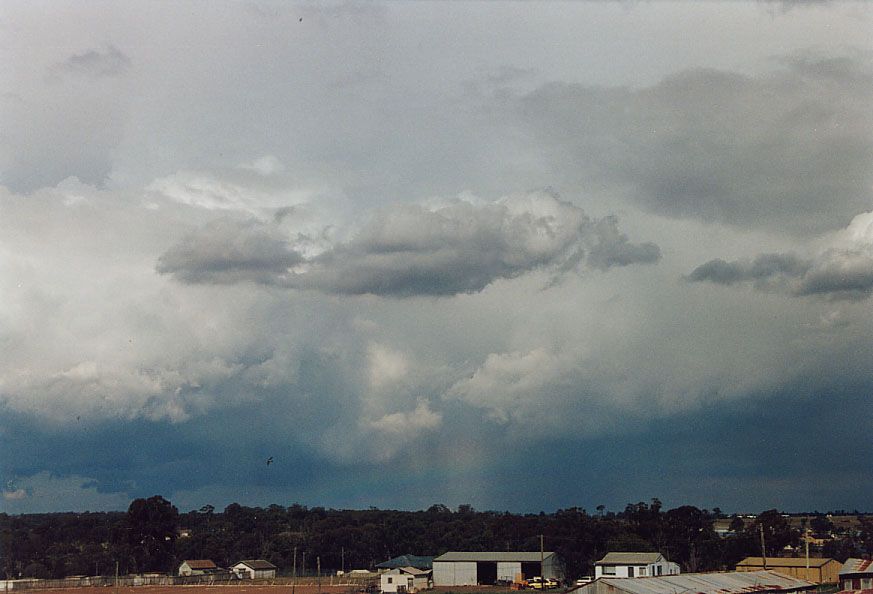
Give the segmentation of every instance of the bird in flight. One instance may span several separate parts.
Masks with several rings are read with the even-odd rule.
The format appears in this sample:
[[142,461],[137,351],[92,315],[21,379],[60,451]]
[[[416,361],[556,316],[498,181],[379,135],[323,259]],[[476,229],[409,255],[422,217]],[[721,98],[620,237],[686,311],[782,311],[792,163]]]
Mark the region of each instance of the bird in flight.
[[266,465],[268,466],[273,462],[273,458],[271,455],[266,461]]

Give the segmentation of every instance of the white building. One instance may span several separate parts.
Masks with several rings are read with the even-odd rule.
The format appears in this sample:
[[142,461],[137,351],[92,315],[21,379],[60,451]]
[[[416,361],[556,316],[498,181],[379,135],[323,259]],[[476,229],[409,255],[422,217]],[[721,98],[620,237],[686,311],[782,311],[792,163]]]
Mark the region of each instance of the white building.
[[381,574],[381,591],[386,593],[407,592],[415,592],[420,590],[429,589],[433,584],[431,570],[423,570],[410,567],[403,567],[389,570]]
[[555,552],[544,552],[541,565],[541,552],[448,552],[433,559],[433,582],[435,586],[492,585],[499,582],[506,583],[538,576],[549,578],[560,578]]
[[231,571],[239,577],[250,579],[268,579],[275,578],[277,567],[271,563],[265,560],[245,560],[239,562],[231,567]]
[[595,579],[603,577],[630,578],[669,575],[676,575],[680,573],[680,568],[678,564],[667,560],[659,553],[631,552],[611,552],[595,563]]

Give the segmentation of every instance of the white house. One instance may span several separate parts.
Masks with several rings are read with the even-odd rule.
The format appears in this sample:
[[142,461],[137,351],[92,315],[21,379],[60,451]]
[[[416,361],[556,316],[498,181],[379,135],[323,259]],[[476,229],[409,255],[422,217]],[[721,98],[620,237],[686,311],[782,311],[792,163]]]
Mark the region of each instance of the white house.
[[411,567],[403,567],[389,570],[381,574],[381,591],[386,593],[409,592],[415,592],[419,590],[428,589],[433,586],[432,575],[432,570],[422,570]]
[[250,579],[270,579],[276,577],[277,567],[271,563],[265,560],[243,560],[232,566],[231,571],[239,577]]
[[680,573],[680,568],[678,564],[667,560],[659,553],[633,552],[609,552],[603,558],[595,563],[595,578],[607,577],[626,578],[671,575],[676,575]]
[[178,575],[182,576],[203,575],[209,573],[214,573],[220,571],[220,569],[212,560],[204,559],[198,560],[184,560],[178,570]]

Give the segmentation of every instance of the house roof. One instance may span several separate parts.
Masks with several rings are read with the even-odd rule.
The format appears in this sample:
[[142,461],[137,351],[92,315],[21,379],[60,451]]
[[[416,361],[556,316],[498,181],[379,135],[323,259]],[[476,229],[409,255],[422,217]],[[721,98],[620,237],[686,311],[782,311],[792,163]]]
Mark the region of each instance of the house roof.
[[191,569],[216,569],[217,565],[211,560],[207,559],[202,559],[200,560],[185,560],[183,563],[188,565]]
[[412,567],[402,567],[392,571],[396,571],[399,573],[406,573],[417,577],[430,575],[433,571],[429,569],[425,570],[419,569]]
[[663,558],[661,554],[656,552],[611,552],[606,554],[603,558],[596,562],[595,565],[624,565],[647,564],[654,563]]
[[376,568],[383,569],[389,569],[405,567],[412,567],[420,569],[431,569],[434,557],[430,556],[422,556],[410,555],[402,555],[383,562],[376,565]]
[[241,564],[245,565],[251,569],[256,570],[265,570],[276,569],[277,567],[271,563],[265,560],[244,560],[237,563],[237,565]]
[[[791,558],[773,558],[767,557],[766,564],[768,568],[783,567],[806,567],[807,561],[805,557]],[[737,563],[737,567],[763,567],[763,557],[748,557]],[[808,559],[810,567],[821,567],[834,560],[830,558],[811,558]]]
[[[478,552],[456,551],[450,551],[433,559],[434,562],[471,562],[475,561],[492,562],[539,562],[541,559],[541,552]],[[543,559],[547,559],[555,553],[547,551],[543,553]]]
[[692,573],[666,576],[634,578],[601,578],[572,592],[579,594],[596,591],[597,585],[602,582],[614,589],[629,594],[674,594],[686,592],[697,594],[747,594],[757,592],[772,592],[814,589],[816,585],[808,581],[767,570],[767,571],[706,573]]
[[854,574],[873,574],[873,561],[869,560],[854,558],[849,558],[843,565],[839,572],[839,575]]

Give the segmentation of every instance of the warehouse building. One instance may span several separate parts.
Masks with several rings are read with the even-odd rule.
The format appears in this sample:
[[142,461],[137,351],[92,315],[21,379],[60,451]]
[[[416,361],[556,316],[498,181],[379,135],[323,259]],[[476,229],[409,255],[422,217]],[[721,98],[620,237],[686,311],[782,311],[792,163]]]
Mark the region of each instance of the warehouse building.
[[747,557],[737,564],[736,571],[744,572],[768,569],[774,570],[786,575],[803,579],[818,584],[838,583],[841,564],[837,561],[830,558],[766,558],[766,562],[762,557]]
[[491,585],[499,583],[508,583],[537,576],[548,578],[560,578],[557,558],[554,552],[459,552],[451,551],[433,559],[433,582],[435,586]]
[[572,590],[572,594],[674,594],[686,592],[697,594],[769,594],[799,592],[815,590],[817,586],[811,582],[772,571],[747,572],[694,573],[637,579],[617,578],[600,578],[591,583]]

